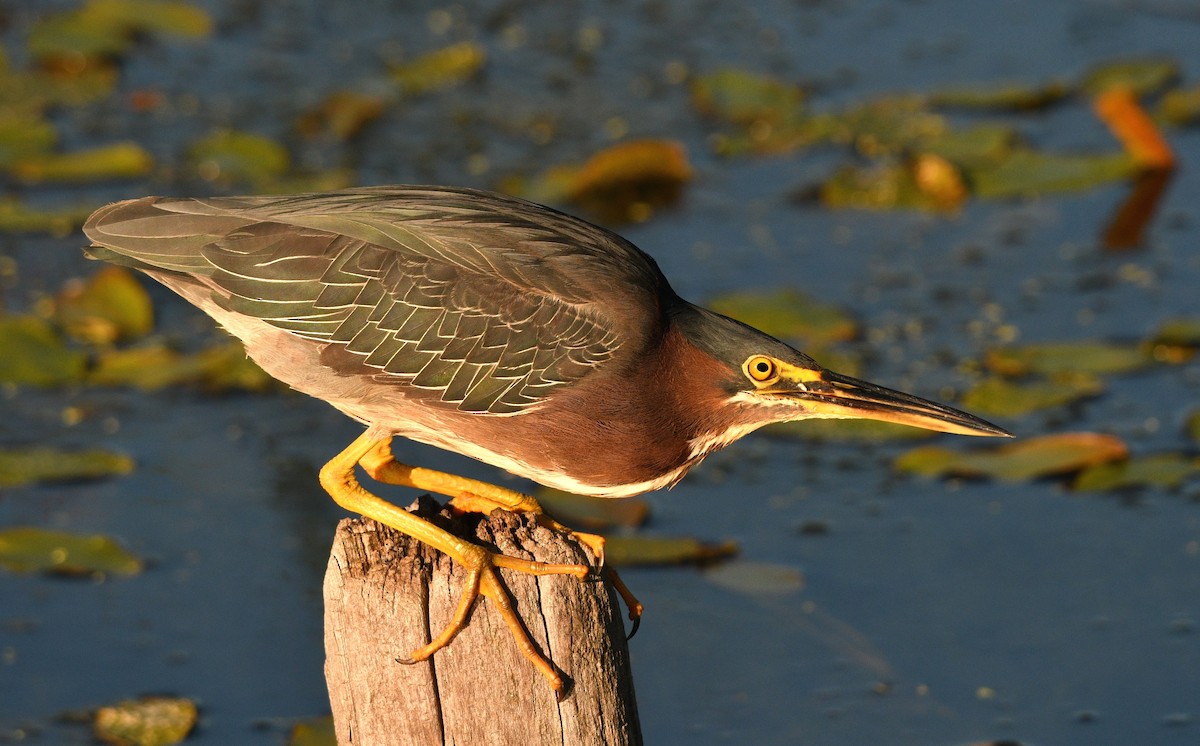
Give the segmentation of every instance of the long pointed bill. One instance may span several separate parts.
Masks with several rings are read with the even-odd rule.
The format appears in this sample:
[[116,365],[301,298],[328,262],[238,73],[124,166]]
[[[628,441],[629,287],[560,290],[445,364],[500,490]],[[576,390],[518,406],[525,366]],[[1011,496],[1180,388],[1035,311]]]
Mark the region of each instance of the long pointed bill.
[[[1011,432],[960,410],[925,399],[822,369],[817,376],[805,369],[803,376],[792,379],[796,386],[794,391],[788,392],[787,397],[802,400],[804,408],[814,417],[870,419],[900,424],[942,432],[967,435],[1012,437]],[[783,380],[791,378],[785,370]]]

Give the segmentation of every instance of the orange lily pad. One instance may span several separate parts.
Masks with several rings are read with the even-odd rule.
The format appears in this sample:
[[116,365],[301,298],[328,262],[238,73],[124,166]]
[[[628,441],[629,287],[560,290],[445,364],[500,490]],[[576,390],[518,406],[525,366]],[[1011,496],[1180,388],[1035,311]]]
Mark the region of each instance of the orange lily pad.
[[1050,435],[1022,440],[1010,444],[966,451],[958,451],[936,446],[927,446],[910,450],[895,460],[894,467],[901,471],[928,476],[988,477],[1016,481],[1075,473],[1086,468],[1127,458],[1128,450],[1123,441],[1111,435],[1083,432]]
[[45,386],[57,385],[80,379],[84,373],[86,365],[86,356],[81,352],[68,348],[64,340],[48,322],[36,316],[0,317],[0,350],[5,351],[0,357],[0,382],[26,385]]
[[14,572],[26,573],[37,572],[73,576],[100,574],[132,575],[141,572],[143,565],[142,560],[122,547],[111,538],[101,535],[86,535],[28,527],[15,527],[0,530],[0,566]]
[[549,488],[538,489],[537,499],[551,516],[568,526],[591,530],[603,530],[618,527],[635,527],[643,524],[649,516],[649,505],[645,500],[638,498],[613,499],[583,496]]
[[1140,346],[1094,341],[1042,343],[988,350],[985,359],[985,366],[991,371],[1006,376],[1022,376],[1030,374],[1051,375],[1085,373],[1100,375],[1129,372],[1144,368],[1154,363],[1153,358]]
[[55,317],[72,337],[93,344],[110,344],[117,341],[137,338],[149,333],[153,329],[154,317],[150,295],[128,269],[116,266],[106,266],[87,280],[68,283],[56,300]]
[[194,702],[185,698],[151,696],[133,700],[123,701],[115,705],[98,708],[93,721],[93,732],[97,739],[116,746],[170,746],[184,741],[195,726],[199,710]]
[[606,560],[618,566],[648,566],[709,563],[735,555],[738,551],[737,544],[731,540],[717,544],[707,543],[691,537],[611,536],[606,539],[605,550]]
[[1051,379],[1022,382],[993,377],[984,379],[966,392],[961,401],[962,407],[985,416],[1002,416],[1013,417],[1025,415],[1040,410],[1061,406],[1097,395],[1103,391],[1103,383],[1093,375],[1080,373],[1058,375]]
[[1085,470],[1076,477],[1072,484],[1073,489],[1084,491],[1111,491],[1148,486],[1168,488],[1177,488],[1186,480],[1200,473],[1200,459],[1191,458],[1178,453],[1163,453],[1096,465]]
[[0,487],[11,487],[30,483],[90,479],[127,474],[133,470],[135,464],[128,456],[100,449],[67,451],[45,447],[0,450]]

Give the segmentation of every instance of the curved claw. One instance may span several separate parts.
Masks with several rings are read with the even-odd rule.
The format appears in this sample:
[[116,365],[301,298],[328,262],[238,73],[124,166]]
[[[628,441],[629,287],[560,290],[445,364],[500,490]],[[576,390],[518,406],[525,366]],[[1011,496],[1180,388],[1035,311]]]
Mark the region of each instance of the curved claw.
[[632,621],[632,626],[626,637],[627,640],[631,639],[639,629],[644,606],[631,592],[620,577],[615,568],[608,566],[603,569],[604,578],[610,582],[621,597],[628,610],[628,618]]

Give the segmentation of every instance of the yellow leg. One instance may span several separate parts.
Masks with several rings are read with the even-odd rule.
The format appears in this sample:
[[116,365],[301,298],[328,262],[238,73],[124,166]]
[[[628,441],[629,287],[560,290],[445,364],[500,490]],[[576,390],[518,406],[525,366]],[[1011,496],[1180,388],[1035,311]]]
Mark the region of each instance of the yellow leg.
[[552,564],[529,561],[494,553],[458,537],[370,493],[359,484],[354,472],[355,466],[382,443],[386,447],[391,438],[390,433],[370,428],[320,470],[320,483],[340,506],[391,527],[442,551],[467,569],[468,579],[454,618],[430,643],[412,652],[409,659],[413,662],[426,660],[448,644],[465,625],[467,617],[479,594],[489,598],[509,628],[519,649],[544,676],[561,699],[564,693],[564,682],[553,666],[537,649],[513,607],[511,599],[496,568],[504,568],[536,575],[569,574],[582,579],[588,575],[589,567],[582,565]]
[[486,514],[497,508],[535,515],[540,525],[573,536],[590,548],[597,559],[598,569],[610,582],[625,602],[632,625],[628,638],[632,638],[639,627],[643,606],[623,582],[615,570],[605,565],[604,544],[605,538],[600,535],[575,531],[548,516],[534,497],[488,483],[435,470],[407,465],[396,461],[390,447],[391,437],[376,442],[359,461],[368,474],[376,481],[434,492],[451,498],[450,504],[459,510]]

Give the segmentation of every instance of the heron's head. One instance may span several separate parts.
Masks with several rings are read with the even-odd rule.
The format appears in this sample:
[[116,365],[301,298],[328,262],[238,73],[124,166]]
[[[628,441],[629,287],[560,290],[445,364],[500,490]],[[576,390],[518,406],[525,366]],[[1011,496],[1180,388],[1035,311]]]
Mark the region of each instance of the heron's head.
[[717,426],[694,448],[706,452],[722,446],[763,425],[779,422],[819,418],[871,419],[942,432],[967,435],[1012,437],[1008,431],[958,409],[828,370],[803,353],[778,340],[751,327],[708,310],[693,306],[675,316],[676,325],[692,345],[719,365],[706,368],[721,371],[719,380],[707,382],[716,389],[703,406],[720,408],[718,416],[707,418]]

